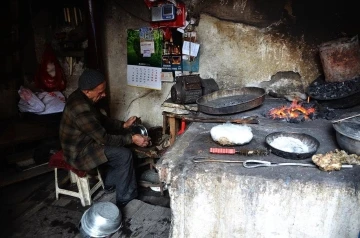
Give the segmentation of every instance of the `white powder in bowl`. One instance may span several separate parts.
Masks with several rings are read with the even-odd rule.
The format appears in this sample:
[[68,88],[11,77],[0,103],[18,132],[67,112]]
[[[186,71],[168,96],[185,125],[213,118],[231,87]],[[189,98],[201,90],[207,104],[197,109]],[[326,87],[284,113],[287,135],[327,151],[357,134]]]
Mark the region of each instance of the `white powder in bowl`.
[[279,150],[286,151],[284,152],[299,153],[305,153],[309,152],[309,147],[301,141],[301,140],[290,137],[276,137],[270,144],[271,146]]
[[228,122],[221,125],[214,126],[210,131],[211,136],[213,140],[221,144],[222,145],[241,145],[250,142],[253,137],[253,135],[250,127],[245,125],[235,125]]

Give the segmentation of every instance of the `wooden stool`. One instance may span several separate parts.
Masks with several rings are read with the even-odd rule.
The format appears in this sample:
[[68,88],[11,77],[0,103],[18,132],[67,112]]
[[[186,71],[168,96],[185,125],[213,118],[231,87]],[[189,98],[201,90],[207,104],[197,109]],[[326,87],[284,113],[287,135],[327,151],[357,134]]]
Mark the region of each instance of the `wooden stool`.
[[[94,192],[99,188],[104,186],[101,176],[97,168],[97,174],[95,177],[98,181],[91,189],[90,187],[89,178],[93,177],[86,172],[87,171],[78,170],[74,168],[64,160],[63,155],[63,151],[61,150],[56,153],[50,157],[49,166],[54,168],[55,176],[55,185],[56,199],[59,200],[59,194],[63,194],[79,198],[81,201],[82,206],[86,206],[91,205],[92,201],[91,197]],[[58,176],[57,169],[64,169],[69,171],[69,178],[71,183],[77,183],[78,192],[65,189],[59,187]]]

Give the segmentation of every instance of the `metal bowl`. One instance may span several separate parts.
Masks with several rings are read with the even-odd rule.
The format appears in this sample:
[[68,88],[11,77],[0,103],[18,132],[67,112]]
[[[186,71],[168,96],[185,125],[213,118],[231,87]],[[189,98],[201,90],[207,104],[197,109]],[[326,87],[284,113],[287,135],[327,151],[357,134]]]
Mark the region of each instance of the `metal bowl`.
[[349,121],[347,122],[333,123],[333,128],[335,129],[336,133],[336,139],[341,149],[342,149],[349,153],[360,155],[360,122],[354,121]]
[[131,127],[132,133],[136,134],[140,134],[144,136],[148,136],[148,133],[146,127],[142,125],[138,124],[136,125],[134,125]]
[[88,235],[92,237],[105,237],[110,235],[116,232],[120,229],[122,216],[119,210],[116,205],[110,202],[98,202],[85,211],[81,219],[80,226],[80,231],[84,231]]
[[[315,154],[320,144],[320,142],[315,138],[307,134],[302,133],[280,132],[275,132],[266,136],[265,141],[272,153],[283,158],[296,160],[305,159],[310,157]],[[285,138],[281,140],[288,141],[282,146],[278,146],[280,145],[274,143],[277,138]],[[300,140],[301,144],[291,143]]]

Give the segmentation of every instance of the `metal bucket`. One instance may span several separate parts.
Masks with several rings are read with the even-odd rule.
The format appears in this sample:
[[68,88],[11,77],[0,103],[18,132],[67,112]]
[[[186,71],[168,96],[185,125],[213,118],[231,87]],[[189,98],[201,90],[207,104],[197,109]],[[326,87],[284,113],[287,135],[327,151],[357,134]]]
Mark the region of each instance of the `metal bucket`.
[[331,41],[321,44],[319,49],[320,53],[320,57],[325,77],[325,81],[330,82],[341,82],[352,79],[360,75],[360,49],[359,45],[358,36],[351,38],[342,38],[337,40]]

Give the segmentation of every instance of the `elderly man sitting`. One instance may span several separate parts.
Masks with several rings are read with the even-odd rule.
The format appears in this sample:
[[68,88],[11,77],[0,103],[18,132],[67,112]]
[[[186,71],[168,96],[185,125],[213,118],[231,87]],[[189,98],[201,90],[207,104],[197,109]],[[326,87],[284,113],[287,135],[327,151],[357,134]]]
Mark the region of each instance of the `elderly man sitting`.
[[141,147],[145,147],[149,144],[150,138],[139,134],[132,134],[130,128],[137,118],[134,116],[130,117],[126,122],[110,118],[104,115],[95,107],[95,103],[106,96],[106,83],[104,75],[98,71],[90,69],[86,69],[80,77],[78,83],[78,89],[73,92],[68,98],[62,116],[60,127],[60,140],[64,155],[65,160],[74,167],[80,170],[91,170],[104,163],[108,168],[104,181],[106,190],[116,190],[116,204],[120,207],[125,205],[137,196],[137,186],[133,163],[132,151],[123,146],[134,144]]

